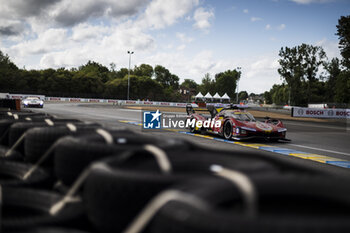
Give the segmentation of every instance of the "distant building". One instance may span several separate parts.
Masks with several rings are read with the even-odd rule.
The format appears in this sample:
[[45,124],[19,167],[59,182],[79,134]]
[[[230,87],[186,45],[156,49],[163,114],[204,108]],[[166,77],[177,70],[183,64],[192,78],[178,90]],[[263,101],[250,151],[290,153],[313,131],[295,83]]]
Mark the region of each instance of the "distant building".
[[248,98],[247,102],[249,103],[247,104],[262,104],[264,103],[264,99],[263,94],[257,95],[254,94],[254,95],[251,94]]
[[193,88],[189,88],[185,86],[180,86],[179,90],[178,90],[181,95],[181,100],[185,102],[189,102],[191,101],[191,97],[195,95],[196,94],[196,90]]

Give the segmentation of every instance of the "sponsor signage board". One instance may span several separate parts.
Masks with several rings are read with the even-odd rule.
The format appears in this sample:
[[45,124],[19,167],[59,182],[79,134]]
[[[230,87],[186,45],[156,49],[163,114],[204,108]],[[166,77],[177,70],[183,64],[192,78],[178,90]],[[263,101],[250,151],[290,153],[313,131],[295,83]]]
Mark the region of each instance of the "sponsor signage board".
[[324,109],[318,108],[320,109],[314,108],[307,108],[297,107],[293,107],[291,112],[291,116],[294,117],[301,117],[320,118],[339,119],[350,119],[350,109]]

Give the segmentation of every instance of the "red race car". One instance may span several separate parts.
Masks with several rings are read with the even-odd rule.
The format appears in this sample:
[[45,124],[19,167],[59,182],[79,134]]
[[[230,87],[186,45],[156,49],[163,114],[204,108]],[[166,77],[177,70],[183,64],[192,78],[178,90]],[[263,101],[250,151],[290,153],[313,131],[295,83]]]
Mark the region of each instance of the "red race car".
[[[258,121],[248,112],[243,108],[233,105],[226,108],[216,108],[213,106],[207,106],[207,109],[195,109],[189,104],[186,109],[190,123],[188,127],[192,133],[207,132],[219,135],[226,139],[243,140],[245,139],[260,138],[273,141],[286,140],[286,129],[281,121],[276,119],[265,118],[265,122]],[[198,111],[205,111],[210,113],[210,115],[199,114]]]

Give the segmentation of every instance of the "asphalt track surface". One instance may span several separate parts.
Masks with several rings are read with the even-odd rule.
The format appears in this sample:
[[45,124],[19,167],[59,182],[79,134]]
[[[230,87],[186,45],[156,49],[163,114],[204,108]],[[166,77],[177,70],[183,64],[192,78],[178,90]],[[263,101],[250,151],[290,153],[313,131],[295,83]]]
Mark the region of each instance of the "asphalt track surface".
[[139,110],[127,109],[110,105],[83,104],[73,103],[45,103],[44,109],[32,109],[35,111],[48,113],[58,117],[73,118],[100,123],[107,128],[127,128],[144,134],[172,137],[181,137],[203,146],[220,149],[240,151],[247,151],[267,154],[270,156],[277,156],[292,163],[302,164],[313,169],[329,172],[330,175],[343,175],[350,177],[350,127],[349,122],[325,123],[320,123],[299,121],[285,120],[283,122],[288,130],[287,136],[292,142],[278,142],[254,141],[242,142],[228,141],[213,135],[197,135],[189,134],[188,130],[162,130],[158,132],[143,130],[141,124],[142,112]]

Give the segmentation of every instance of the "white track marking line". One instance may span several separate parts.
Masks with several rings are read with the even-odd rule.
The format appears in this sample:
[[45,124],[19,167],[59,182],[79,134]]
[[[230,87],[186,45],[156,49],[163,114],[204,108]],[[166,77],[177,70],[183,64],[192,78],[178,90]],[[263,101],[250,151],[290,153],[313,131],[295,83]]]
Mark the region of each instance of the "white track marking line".
[[324,149],[313,147],[300,145],[294,144],[290,144],[288,145],[304,148],[311,149],[315,150],[328,152],[332,153],[345,155],[350,156],[350,154],[349,153],[341,152],[330,150]]

